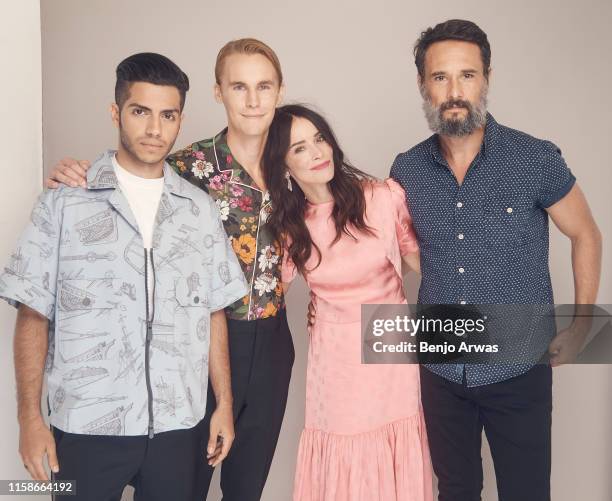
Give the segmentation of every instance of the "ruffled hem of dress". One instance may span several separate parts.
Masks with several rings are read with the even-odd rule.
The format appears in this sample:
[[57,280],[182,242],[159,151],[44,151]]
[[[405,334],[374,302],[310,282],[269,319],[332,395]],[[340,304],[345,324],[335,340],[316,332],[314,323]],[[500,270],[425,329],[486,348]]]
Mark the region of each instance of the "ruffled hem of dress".
[[431,464],[423,416],[421,412],[411,416],[388,424],[378,429],[353,435],[341,435],[314,429],[304,429],[300,439],[293,501],[429,501],[433,500]]

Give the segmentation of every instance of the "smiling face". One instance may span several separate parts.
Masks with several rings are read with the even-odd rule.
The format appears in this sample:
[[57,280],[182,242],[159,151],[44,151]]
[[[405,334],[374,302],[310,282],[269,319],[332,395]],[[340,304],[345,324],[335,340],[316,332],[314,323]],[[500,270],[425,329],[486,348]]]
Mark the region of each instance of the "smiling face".
[[285,158],[285,162],[290,174],[304,191],[309,191],[309,189],[318,185],[324,185],[330,182],[334,176],[333,149],[313,123],[304,118],[294,117],[292,121],[290,141],[290,146]]
[[424,74],[419,80],[419,87],[424,100],[423,107],[431,130],[436,133],[449,136],[465,136],[484,126],[486,119],[486,99],[488,88],[488,78],[485,74],[480,49],[475,43],[451,40],[433,43],[428,49],[425,55]]
[[156,85],[144,82],[135,82],[130,85],[128,96],[120,110],[117,104],[113,104],[111,108],[111,116],[120,133],[120,144],[119,149],[121,154],[128,157],[130,161],[142,166],[150,165],[159,166],[170,152],[180,129],[181,119],[181,101],[179,92],[176,87],[163,85]]
[[283,88],[279,81],[279,76],[271,62],[264,56],[260,54],[246,54],[237,53],[229,55],[224,61],[220,75],[220,83],[215,85],[215,99],[223,104],[226,110],[229,127],[236,133],[243,136],[262,136],[266,134],[274,115],[275,109],[282,99]]

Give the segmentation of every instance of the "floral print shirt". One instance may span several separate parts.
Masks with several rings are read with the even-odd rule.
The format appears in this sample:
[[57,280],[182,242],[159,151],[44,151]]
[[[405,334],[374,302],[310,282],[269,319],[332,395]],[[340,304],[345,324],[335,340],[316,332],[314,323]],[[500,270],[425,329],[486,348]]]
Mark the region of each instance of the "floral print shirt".
[[227,128],[213,138],[196,142],[170,156],[167,160],[180,176],[207,192],[215,201],[220,213],[226,231],[249,285],[249,292],[245,297],[226,308],[228,318],[240,320],[252,320],[274,316],[285,305],[280,278],[281,268],[281,250],[279,244],[274,240],[266,223],[272,209],[268,192],[260,190],[245,169],[234,159],[227,144]]

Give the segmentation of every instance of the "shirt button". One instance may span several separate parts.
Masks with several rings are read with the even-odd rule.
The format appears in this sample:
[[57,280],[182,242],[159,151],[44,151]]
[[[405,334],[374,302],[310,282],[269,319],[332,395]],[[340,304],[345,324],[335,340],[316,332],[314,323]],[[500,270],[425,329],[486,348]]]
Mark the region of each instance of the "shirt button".
[[466,301],[465,300],[461,300],[460,303],[460,304],[465,305],[466,303]]
[[464,273],[464,271],[465,271],[463,267],[459,267],[458,269],[459,273]]
[[463,207],[463,203],[461,202],[457,202],[456,206],[459,208]]
[[464,235],[463,233],[459,233],[458,235],[458,239],[462,240],[464,239]]
[[507,213],[511,213],[513,212],[513,208],[511,207],[509,207],[506,209]]
[[85,297],[82,301],[82,305],[85,306],[89,306],[91,304],[91,300],[87,297]]
[[197,303],[195,304],[199,303],[199,296],[195,296],[193,299],[194,303]]

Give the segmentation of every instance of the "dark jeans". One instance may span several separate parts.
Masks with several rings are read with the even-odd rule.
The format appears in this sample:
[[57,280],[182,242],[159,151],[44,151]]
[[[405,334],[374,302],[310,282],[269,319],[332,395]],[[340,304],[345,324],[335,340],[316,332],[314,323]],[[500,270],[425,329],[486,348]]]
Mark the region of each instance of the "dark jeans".
[[199,501],[197,488],[198,466],[205,451],[201,447],[202,423],[191,429],[170,431],[157,434],[151,439],[146,436],[110,436],[71,434],[53,427],[60,469],[59,473],[53,476],[54,481],[76,480],[76,496],[55,496],[54,499],[72,501],[119,501],[126,485],[131,484],[135,487],[134,500],[139,501]]
[[[295,355],[293,343],[287,322],[285,310],[281,310],[275,317],[251,321],[228,320],[229,341],[236,438],[228,456],[221,465],[221,486],[224,501],[255,501],[260,499],[273,458],[286,406],[289,384]],[[213,469],[203,460],[200,473],[200,499],[204,499],[208,491]],[[216,405],[214,395],[209,384],[206,419],[210,419]],[[209,436],[209,427],[207,422],[202,428],[202,451],[206,448]]]
[[490,447],[495,469],[499,501],[550,501],[552,383],[552,371],[549,365],[537,365],[524,374],[502,382],[482,386],[472,387],[451,382],[421,366],[421,384],[422,398],[433,467],[438,478],[439,501],[480,501],[483,481],[481,450],[481,436],[484,428]]

